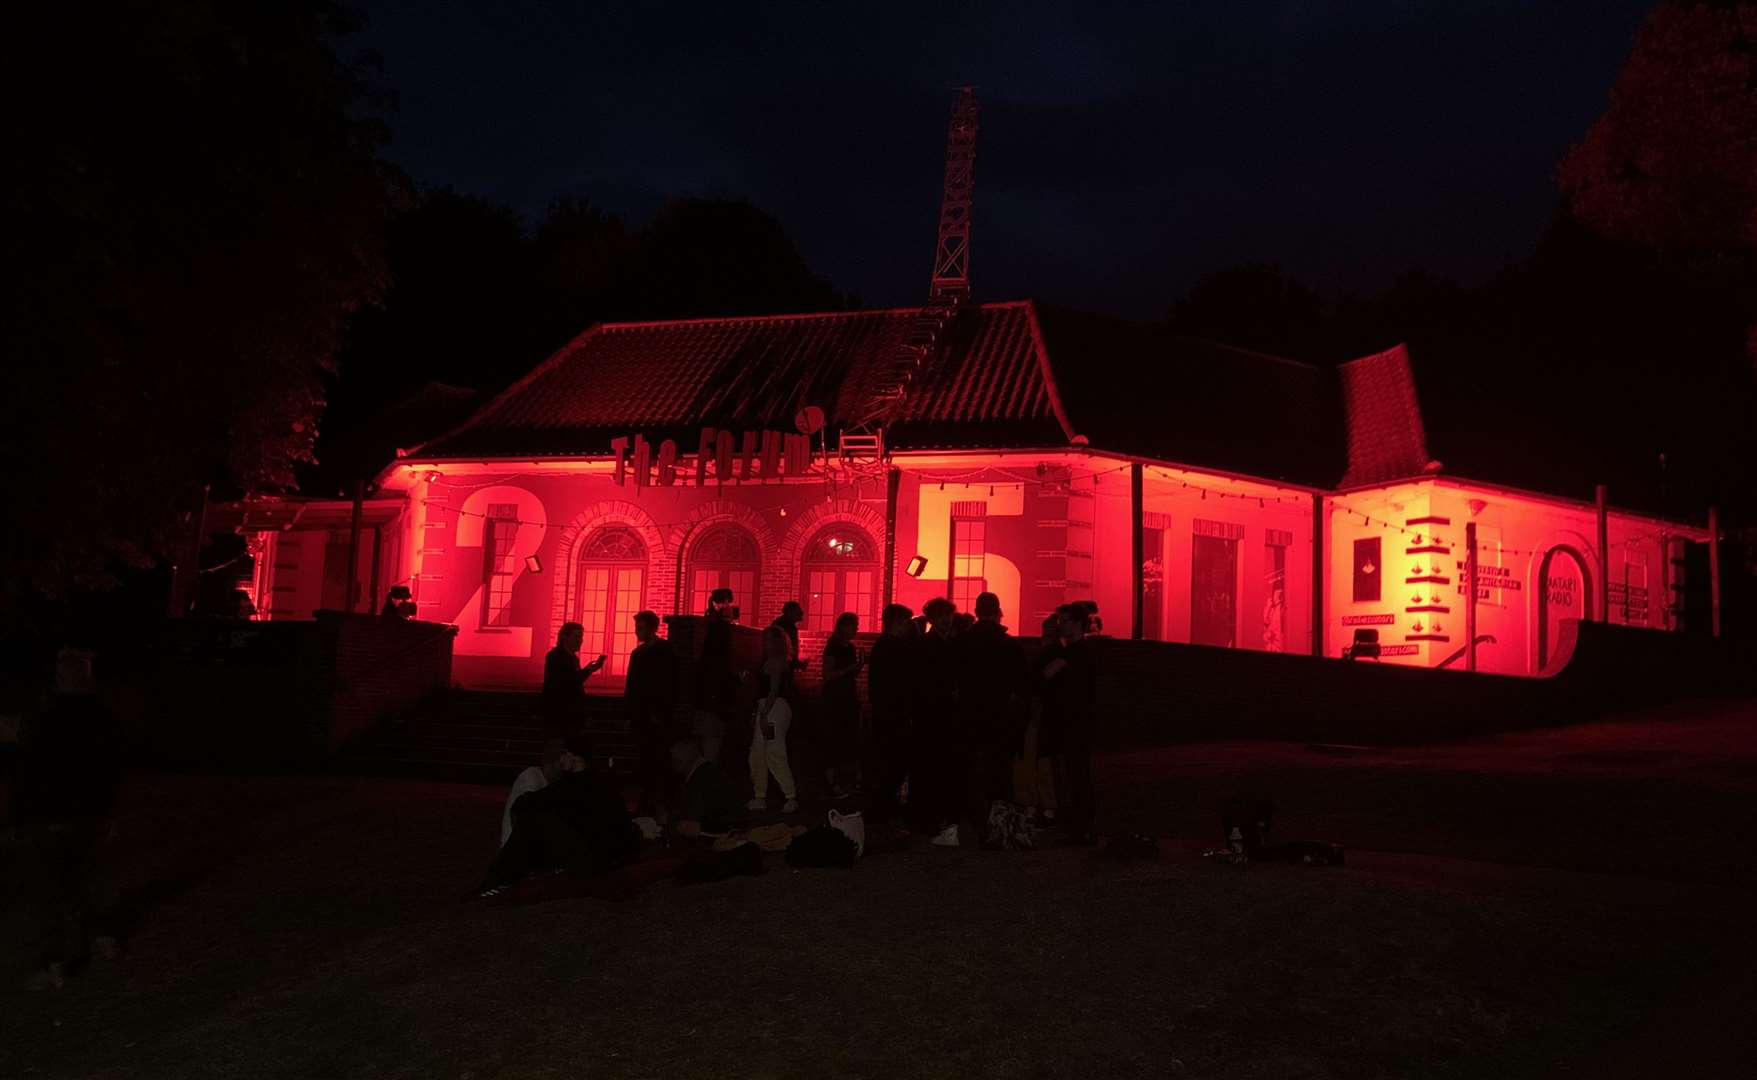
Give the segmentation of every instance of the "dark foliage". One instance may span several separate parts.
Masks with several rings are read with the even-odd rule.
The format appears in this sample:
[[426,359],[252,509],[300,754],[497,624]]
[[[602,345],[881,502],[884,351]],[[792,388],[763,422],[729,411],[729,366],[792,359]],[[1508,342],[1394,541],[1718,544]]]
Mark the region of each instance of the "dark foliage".
[[0,574],[7,599],[109,581],[116,569],[174,558],[206,484],[231,493],[289,486],[294,463],[310,458],[323,401],[321,385],[350,312],[379,295],[383,274],[380,242],[388,177],[374,156],[379,133],[352,112],[359,85],[330,50],[342,25],[332,4],[309,2],[162,0],[104,6],[38,5],[13,24],[7,74],[13,156],[5,181],[10,278],[4,315],[9,341],[0,405],[9,503],[20,510],[0,541]]

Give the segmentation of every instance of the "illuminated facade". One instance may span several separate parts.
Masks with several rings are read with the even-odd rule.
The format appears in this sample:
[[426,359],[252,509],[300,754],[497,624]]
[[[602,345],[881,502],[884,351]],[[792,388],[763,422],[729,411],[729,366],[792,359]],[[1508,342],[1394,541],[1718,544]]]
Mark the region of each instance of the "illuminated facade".
[[[1029,634],[1061,602],[1095,598],[1109,635],[1329,657],[1375,635],[1383,663],[1465,666],[1466,526],[1474,523],[1479,553],[1476,596],[1478,670],[1537,675],[1565,660],[1573,618],[1599,618],[1657,629],[1675,629],[1676,547],[1706,538],[1701,529],[1610,511],[1603,545],[1594,507],[1442,476],[1429,461],[1407,356],[1399,349],[1333,370],[1170,336],[1166,331],[1019,302],[966,306],[910,382],[878,441],[844,437],[917,314],[912,310],[597,326],[453,430],[405,453],[382,472],[364,509],[352,585],[360,608],[372,607],[392,584],[409,585],[422,619],[456,624],[455,677],[471,686],[531,686],[561,622],[585,624],[588,652],[610,655],[609,684],[625,673],[634,612],[699,613],[713,588],[733,588],[745,623],[763,625],[791,598],[805,605],[807,637],[826,636],[838,612],[851,611],[872,631],[882,606],[948,596],[966,610],[978,591],[998,593],[1014,631]],[[252,505],[242,519],[257,554],[256,601],[265,618],[303,617],[346,596],[351,503]]]

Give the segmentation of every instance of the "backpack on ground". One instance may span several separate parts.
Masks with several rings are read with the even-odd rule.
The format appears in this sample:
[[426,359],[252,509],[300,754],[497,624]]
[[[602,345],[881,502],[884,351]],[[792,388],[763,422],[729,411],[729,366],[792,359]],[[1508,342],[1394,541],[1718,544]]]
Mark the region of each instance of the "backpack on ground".
[[1035,838],[1030,815],[1020,807],[1002,800],[996,800],[990,806],[983,846],[1005,850],[1029,850],[1035,847]]

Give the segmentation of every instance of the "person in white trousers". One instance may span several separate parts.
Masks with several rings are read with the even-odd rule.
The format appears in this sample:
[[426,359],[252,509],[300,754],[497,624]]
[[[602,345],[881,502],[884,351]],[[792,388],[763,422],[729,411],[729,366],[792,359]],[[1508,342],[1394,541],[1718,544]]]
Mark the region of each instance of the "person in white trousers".
[[749,759],[754,795],[747,807],[752,810],[767,809],[766,793],[769,774],[773,774],[785,798],[784,814],[798,811],[795,783],[787,754],[786,737],[791,719],[791,709],[786,694],[791,682],[792,666],[791,644],[785,632],[775,625],[764,630],[764,660],[757,674],[758,694]]

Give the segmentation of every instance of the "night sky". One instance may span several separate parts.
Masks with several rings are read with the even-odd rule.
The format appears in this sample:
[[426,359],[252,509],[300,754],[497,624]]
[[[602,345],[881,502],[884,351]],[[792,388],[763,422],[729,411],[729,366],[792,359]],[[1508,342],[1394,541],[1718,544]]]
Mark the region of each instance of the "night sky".
[[1470,284],[1529,253],[1555,206],[1554,166],[1599,114],[1650,0],[1569,3],[1349,0],[1345,3],[975,4],[714,3],[552,4],[516,0],[438,6],[424,0],[362,0],[369,27],[346,47],[380,54],[384,87],[396,96],[388,156],[418,180],[509,203],[532,221],[555,195],[576,192],[638,224],[670,195],[744,196],[780,219],[813,267],[868,305],[914,304],[926,294],[946,123],[957,83],[977,84],[983,107],[977,154],[972,278],[978,299],[1036,298],[1125,315],[1156,317],[1201,274],[1243,261],[1272,260],[1325,292],[1374,289],[1416,264]]

